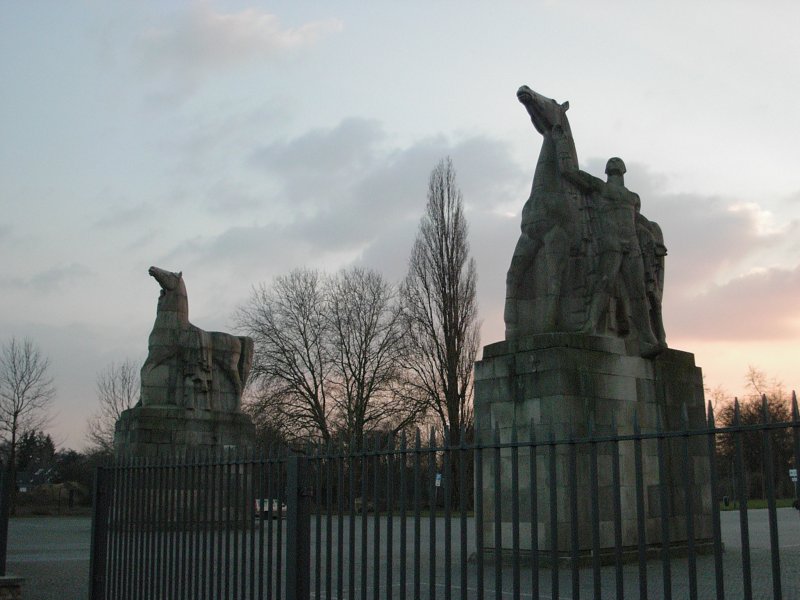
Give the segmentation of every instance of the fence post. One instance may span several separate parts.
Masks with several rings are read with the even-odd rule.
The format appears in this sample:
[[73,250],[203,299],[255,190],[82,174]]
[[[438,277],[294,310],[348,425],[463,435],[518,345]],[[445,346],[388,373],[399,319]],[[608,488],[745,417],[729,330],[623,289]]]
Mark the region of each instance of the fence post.
[[287,458],[287,553],[286,576],[286,600],[309,600],[311,575],[310,566],[310,507],[313,488],[308,480],[308,466],[306,457],[294,455]]
[[107,546],[108,530],[109,496],[106,482],[108,475],[108,470],[103,467],[98,467],[95,472],[93,500],[90,560],[90,600],[105,600],[105,589],[107,564]]
[[4,468],[0,467],[0,576],[6,576],[7,550],[7,545],[9,518],[9,511],[11,496],[11,487],[15,482],[11,481],[10,471]]

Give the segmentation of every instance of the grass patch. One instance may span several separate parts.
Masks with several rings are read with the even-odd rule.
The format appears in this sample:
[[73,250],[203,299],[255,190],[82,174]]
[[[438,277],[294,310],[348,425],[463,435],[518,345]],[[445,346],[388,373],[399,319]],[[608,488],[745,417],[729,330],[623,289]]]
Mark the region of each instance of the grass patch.
[[[747,503],[748,509],[764,509],[768,508],[767,500],[763,499],[748,499]],[[781,508],[792,507],[794,500],[793,498],[783,498],[781,499],[776,499],[776,507]],[[720,505],[720,510],[724,511],[729,510],[738,510],[739,506],[738,502],[731,501],[727,507],[721,502]]]

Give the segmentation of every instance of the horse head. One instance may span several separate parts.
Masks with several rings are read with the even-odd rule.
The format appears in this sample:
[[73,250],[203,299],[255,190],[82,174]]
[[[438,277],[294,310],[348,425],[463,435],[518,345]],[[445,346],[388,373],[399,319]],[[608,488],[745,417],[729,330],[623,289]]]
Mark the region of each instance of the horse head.
[[570,132],[569,123],[565,113],[569,107],[569,102],[565,102],[561,104],[534,91],[527,86],[523,85],[517,90],[517,98],[525,107],[531,118],[533,125],[540,134],[545,135],[549,135],[555,125],[560,125],[565,132]]
[[182,279],[182,272],[175,273],[153,266],[151,266],[148,271],[149,275],[156,279],[156,280],[164,291],[171,291],[178,288]]
[[158,282],[161,287],[161,292],[159,297],[158,306],[158,311],[177,311],[179,314],[179,320],[188,322],[188,302],[186,290],[182,276],[182,272],[171,272],[151,265],[148,271],[149,275],[153,277]]

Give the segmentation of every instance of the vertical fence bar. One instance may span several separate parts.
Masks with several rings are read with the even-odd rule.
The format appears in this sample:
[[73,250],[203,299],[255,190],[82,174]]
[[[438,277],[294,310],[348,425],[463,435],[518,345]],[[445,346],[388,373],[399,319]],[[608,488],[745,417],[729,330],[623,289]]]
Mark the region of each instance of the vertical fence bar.
[[332,443],[329,439],[327,446],[327,455],[325,459],[325,465],[326,497],[325,501],[326,511],[326,549],[325,572],[325,597],[328,599],[332,598],[332,581],[333,577],[332,573],[333,543],[333,499],[335,464],[335,457],[334,448]]
[[279,503],[282,496],[278,491],[279,480],[277,472],[279,472],[280,466],[276,456],[276,448],[271,448],[268,455],[267,486],[267,493],[265,496],[267,503],[267,518],[266,579],[267,598],[271,600],[276,597],[275,591],[276,583],[273,573],[278,570],[273,566],[277,561],[277,557],[280,553],[280,547],[276,547],[273,503],[276,498]]
[[189,465],[190,455],[188,450],[184,450],[181,454],[180,463],[180,497],[179,505],[180,511],[179,524],[179,529],[181,560],[179,564],[180,570],[180,585],[179,589],[180,597],[186,597],[191,579],[190,574],[188,570],[191,558],[190,555],[191,547],[189,541],[189,488],[190,484],[189,477],[190,470]]
[[613,414],[612,419],[611,427],[615,437],[611,444],[612,483],[613,493],[614,528],[614,545],[615,584],[616,596],[618,600],[622,600],[624,597],[622,530],[621,483],[620,466],[619,443],[619,433],[615,416]]
[[277,510],[273,510],[274,518],[276,525],[275,556],[275,598],[279,599],[283,596],[284,588],[284,556],[289,561],[288,552],[284,553],[284,526],[288,536],[288,513],[283,509],[287,501],[288,487],[287,477],[288,471],[288,450],[284,449],[280,451],[280,459],[276,466],[277,474],[276,488],[278,497]]
[[[106,480],[108,475],[106,467],[98,467],[95,472],[95,476],[93,500],[93,513],[91,537],[90,564],[90,600],[106,600],[108,523],[109,497]],[[6,505],[4,501],[4,512]]]
[[600,598],[601,594],[600,531],[599,483],[598,478],[598,453],[594,417],[591,413],[589,417],[588,429],[590,440],[590,483],[591,497],[590,501],[591,517],[592,565],[594,598]]
[[131,457],[129,468],[128,529],[128,562],[127,566],[128,570],[127,585],[127,597],[132,599],[136,597],[136,592],[138,573],[137,562],[138,554],[137,550],[138,544],[138,504],[137,500],[139,492],[138,467],[141,460],[135,457]]
[[494,461],[493,478],[494,500],[494,571],[495,599],[500,600],[502,597],[502,565],[503,561],[502,544],[502,492],[501,469],[501,453],[499,424],[495,421],[494,436]]
[[762,431],[764,476],[766,480],[766,487],[768,507],[768,516],[770,536],[773,595],[773,600],[781,600],[782,596],[780,556],[774,482],[773,451],[772,447],[771,432],[766,428],[770,421],[768,404],[766,395],[762,395],[762,412],[764,428]]
[[407,510],[406,506],[407,498],[406,480],[407,460],[407,443],[405,430],[401,434],[400,446],[399,469],[400,499],[400,535],[399,596],[400,600],[406,600],[407,567]]
[[717,487],[718,481],[716,458],[716,428],[712,404],[709,400],[707,407],[707,451],[709,459],[709,470],[711,490],[713,550],[716,594],[717,600],[724,600],[724,586],[722,553],[720,511]]
[[689,597],[693,600],[697,599],[697,580],[696,557],[694,537],[694,460],[690,451],[689,425],[687,408],[684,402],[682,406],[682,425],[684,432],[683,439],[684,485],[686,490],[684,496],[685,528],[687,540],[687,555],[689,586]]
[[159,484],[160,492],[158,497],[159,525],[159,565],[158,598],[166,598],[166,588],[168,579],[169,559],[169,555],[168,534],[170,526],[168,515],[168,508],[169,488],[170,484],[168,467],[169,461],[167,456],[162,455],[160,462],[160,471]]
[[[800,410],[798,406],[798,401],[795,391],[793,390],[791,403],[792,405],[792,417],[793,421],[792,425],[794,453],[794,467],[796,471],[796,475],[800,475]],[[795,506],[800,512],[800,476],[795,477]]]
[[[169,578],[173,566],[170,553],[171,547],[170,541],[168,535],[172,531],[171,527],[173,523],[170,520],[170,511],[172,507],[169,500],[172,498],[171,489],[173,480],[170,476],[170,472],[169,465],[171,464],[167,457],[162,456],[158,463],[163,465],[160,470],[162,471],[161,479],[164,487],[160,496],[160,505],[161,519],[163,523],[161,537],[162,538],[161,545],[163,551],[161,555],[162,563],[159,570],[159,578],[157,588],[163,597],[167,597]],[[133,490],[129,489],[128,493],[131,494]],[[129,479],[128,484],[132,483]]]
[[445,600],[451,600],[451,588],[452,584],[451,575],[452,559],[451,536],[452,532],[451,519],[451,481],[452,473],[450,456],[451,440],[449,428],[445,427],[443,446],[442,474],[444,513],[444,586],[444,594]]
[[119,538],[118,529],[116,525],[119,508],[118,495],[120,487],[119,478],[119,469],[116,463],[109,466],[110,473],[109,506],[108,529],[108,564],[107,573],[108,578],[106,588],[108,596],[114,597],[118,575],[119,559],[117,552],[117,545]]
[[258,524],[259,520],[255,508],[255,500],[259,492],[257,482],[257,447],[248,447],[247,454],[246,470],[247,474],[247,491],[243,499],[243,503],[246,536],[248,541],[247,547],[248,561],[244,564],[247,575],[247,594],[245,598],[251,600],[255,599],[256,581],[256,572],[257,564],[256,560]]
[[220,448],[216,454],[215,458],[214,477],[214,483],[212,483],[213,497],[214,539],[211,550],[212,558],[215,559],[214,578],[214,585],[211,596],[220,599],[222,598],[223,580],[223,539],[224,533],[222,526],[224,519],[223,508],[224,500],[223,496],[224,490],[224,484],[225,468],[222,450]]
[[9,468],[4,468],[0,473],[0,576],[6,576],[8,534],[9,512],[9,504],[11,497],[11,487],[16,483],[11,481],[11,474]]
[[264,503],[267,497],[265,493],[264,478],[264,448],[258,448],[258,456],[253,458],[253,474],[256,478],[252,485],[255,491],[256,504],[252,507],[258,511],[254,517],[254,525],[257,529],[253,530],[253,539],[258,538],[257,546],[258,558],[255,558],[256,551],[253,552],[254,559],[253,572],[253,586],[256,589],[250,592],[251,600],[262,599],[264,594]]
[[308,469],[307,458],[295,455],[287,457],[287,483],[286,487],[287,503],[287,540],[286,573],[286,600],[308,600],[310,596],[310,510],[311,494],[308,479]]
[[369,472],[368,453],[368,439],[363,437],[361,452],[361,502],[360,507],[361,531],[360,580],[361,600],[367,600],[368,587],[367,582],[369,556],[368,553],[368,479]]
[[315,512],[316,527],[315,528],[315,566],[314,570],[315,580],[315,598],[321,598],[321,586],[323,577],[322,566],[322,518],[323,514],[322,503],[325,497],[323,491],[328,484],[323,476],[324,470],[322,466],[321,446],[317,443],[313,448],[314,452],[312,477],[311,482],[316,484],[316,489],[313,499],[313,504]]
[[233,452],[233,480],[232,497],[230,509],[232,513],[231,524],[232,522],[232,567],[231,588],[234,598],[238,596],[239,591],[238,587],[241,563],[240,558],[240,538],[241,526],[240,505],[243,481],[241,451],[238,445]]
[[[128,568],[127,559],[128,517],[127,504],[129,493],[128,468],[130,460],[122,456],[117,462],[117,474],[116,479],[118,487],[115,491],[114,501],[117,506],[115,524],[115,552],[117,565],[114,584],[111,590],[111,595],[116,598],[127,598],[127,590],[126,585]],[[162,570],[162,580],[164,577],[164,568]]]
[[146,560],[145,546],[144,523],[146,514],[145,507],[145,498],[146,490],[145,475],[149,460],[146,458],[140,460],[137,469],[136,519],[136,535],[137,541],[136,545],[137,549],[136,558],[136,579],[135,598],[141,599],[145,598],[144,588],[146,583],[146,570],[144,567]]
[[533,600],[539,600],[540,596],[539,583],[539,569],[540,565],[538,539],[538,486],[537,451],[534,420],[530,418],[529,425],[529,462],[530,502],[530,528],[531,563],[530,567],[531,573],[531,595]]
[[264,502],[268,499],[266,484],[268,464],[263,447],[260,447],[257,466],[258,476],[258,492],[257,497],[259,502],[258,507],[258,568],[257,599],[263,600],[264,594],[265,579],[264,575],[265,567],[269,570],[269,564],[265,562],[265,541],[264,536],[265,532],[264,521]]
[[223,504],[225,525],[224,540],[224,598],[229,599],[231,598],[232,585],[231,580],[231,567],[232,548],[231,543],[233,518],[232,514],[233,500],[233,477],[235,466],[231,451],[225,451],[225,482],[224,499]]
[[483,467],[482,446],[476,444],[474,448],[474,462],[475,479],[474,490],[475,498],[474,503],[475,525],[476,551],[476,590],[477,600],[483,600],[484,596],[484,550],[485,546],[484,537],[484,508],[483,495],[484,491],[483,482]]
[[[742,438],[743,434],[742,429],[736,429],[734,433],[735,449],[735,472],[738,485],[739,505],[740,529],[742,554],[743,593],[746,600],[752,600],[752,589],[750,555],[749,530],[747,507],[747,486],[744,471],[743,446]],[[738,399],[734,400],[734,427],[739,428],[741,424]]]
[[338,448],[338,455],[336,463],[338,484],[337,487],[337,600],[343,600],[344,596],[344,507],[345,478],[344,475],[345,455],[344,440],[340,440]]
[[387,527],[386,536],[386,596],[387,600],[391,600],[393,596],[393,560],[394,554],[393,549],[395,488],[394,487],[394,465],[396,460],[395,449],[394,435],[390,433],[387,437],[386,472]]
[[643,473],[642,440],[639,423],[638,414],[634,411],[633,419],[635,478],[636,511],[637,515],[637,535],[639,595],[640,600],[648,600],[646,538]]
[[380,521],[380,515],[381,509],[380,504],[379,485],[381,437],[377,432],[373,437],[373,531],[373,554],[373,593],[375,598],[379,598],[380,592],[380,566],[381,562],[380,541],[381,534]]
[[356,530],[355,525],[356,511],[355,507],[356,483],[356,457],[355,453],[357,449],[353,447],[352,439],[349,449],[348,469],[349,481],[349,529],[348,548],[349,552],[348,573],[348,581],[349,597],[353,600],[355,597],[355,567],[356,545],[355,534]]
[[432,427],[429,436],[428,462],[429,498],[429,600],[435,600],[436,596],[436,517],[438,488],[436,486],[436,475],[437,471],[436,456],[436,436]]
[[555,441],[555,434],[552,423],[549,432],[550,437],[549,450],[549,493],[550,511],[551,581],[552,598],[559,598],[559,571],[558,540],[558,524],[556,462],[556,453],[557,447]]
[[242,466],[244,481],[244,491],[241,502],[243,535],[242,546],[242,567],[241,598],[248,598],[252,600],[254,589],[254,570],[255,536],[254,505],[253,501],[255,497],[254,480],[254,447],[246,447],[244,453],[244,462]]
[[665,452],[664,450],[665,440],[660,416],[657,416],[657,454],[659,474],[659,503],[661,523],[662,568],[663,590],[664,598],[668,600],[672,598],[671,565],[670,553],[669,502]]
[[511,482],[512,486],[511,493],[512,533],[512,596],[514,600],[520,600],[520,539],[519,530],[520,520],[519,497],[519,463],[518,434],[516,421],[512,423],[511,450]]
[[467,538],[467,480],[465,458],[466,460],[466,429],[462,426],[459,436],[459,502],[460,526],[460,600],[467,600],[468,573],[467,568],[468,557]]
[[202,512],[205,495],[201,495],[201,491],[206,492],[203,483],[202,454],[200,449],[196,448],[193,453],[193,492],[192,497],[193,515],[192,519],[193,531],[193,552],[194,562],[193,566],[194,590],[193,598],[198,599],[202,598],[204,579],[204,558],[202,547],[204,524]]
[[572,595],[575,600],[580,600],[579,541],[578,504],[577,479],[577,449],[573,433],[571,432],[568,447],[568,472],[570,523],[570,563],[572,591]]
[[421,437],[419,429],[416,429],[414,460],[414,565],[413,598],[416,600],[421,600],[421,489],[422,485],[420,469]]
[[118,580],[114,590],[114,597],[127,598],[129,590],[128,584],[129,570],[130,510],[129,500],[130,496],[130,457],[121,458],[121,472],[120,476],[121,488],[119,500],[120,508],[118,522],[118,537],[119,569]]
[[155,576],[155,571],[158,566],[156,553],[157,543],[157,495],[158,489],[157,482],[157,478],[160,471],[159,467],[160,461],[157,457],[150,461],[146,485],[148,489],[146,497],[148,502],[146,507],[147,513],[146,519],[148,534],[148,559],[147,576],[147,598],[155,598],[157,579]]

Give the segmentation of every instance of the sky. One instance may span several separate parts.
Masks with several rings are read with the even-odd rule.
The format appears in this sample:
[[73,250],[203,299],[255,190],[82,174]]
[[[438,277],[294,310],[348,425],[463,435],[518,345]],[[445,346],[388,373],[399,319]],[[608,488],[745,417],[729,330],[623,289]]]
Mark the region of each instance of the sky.
[[662,226],[668,251],[663,309],[668,345],[694,354],[708,385],[741,394],[748,366],[755,366],[794,389],[800,348],[800,144],[800,75],[798,71],[800,4],[737,2],[386,2],[53,2],[4,2],[0,22],[0,298],[0,344],[14,336],[31,338],[48,358],[57,391],[49,428],[58,446],[84,448],[87,418],[97,409],[95,378],[112,361],[145,359],[159,288],[146,272],[151,265],[185,273],[192,322],[206,330],[233,330],[233,313],[255,286],[303,265],[332,271],[355,264],[377,269],[395,283],[402,278],[423,209],[429,172],[443,156],[451,156],[464,197],[472,253],[478,265],[478,291],[483,345],[502,340],[504,283],[541,140],[515,95],[520,84],[561,102],[567,100],[581,168],[601,177],[608,157],[621,156],[627,164],[626,185],[642,197],[642,213]]

